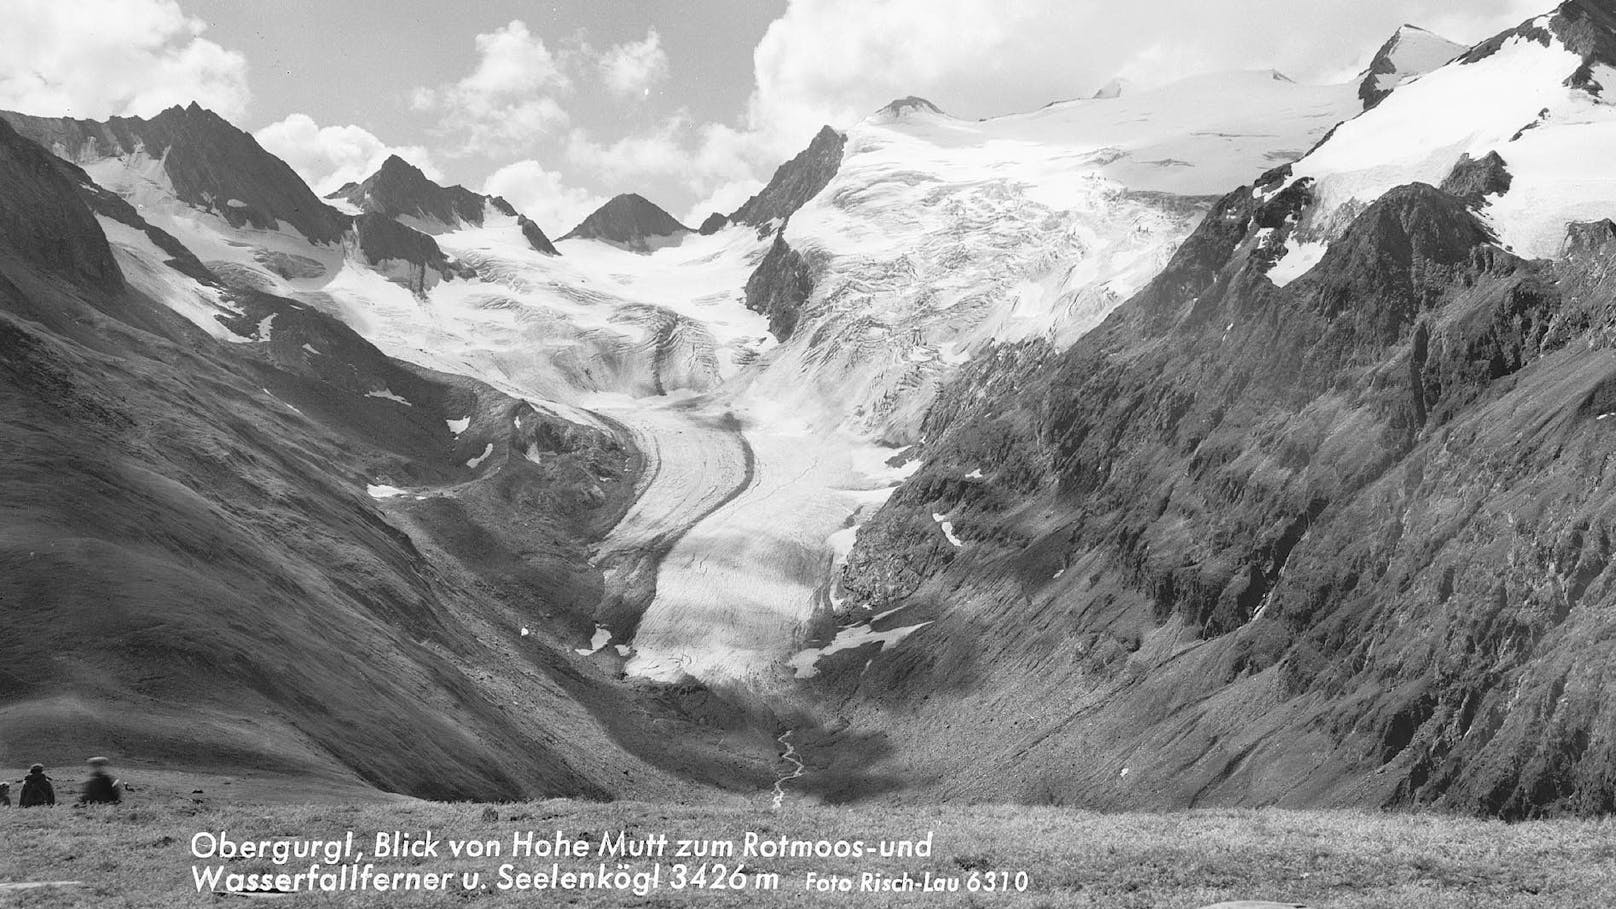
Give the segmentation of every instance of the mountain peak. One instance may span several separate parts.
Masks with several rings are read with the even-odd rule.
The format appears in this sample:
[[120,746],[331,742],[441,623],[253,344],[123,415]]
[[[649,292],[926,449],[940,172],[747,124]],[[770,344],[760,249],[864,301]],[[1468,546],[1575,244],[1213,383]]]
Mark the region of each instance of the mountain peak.
[[591,214],[561,239],[595,239],[641,252],[649,252],[657,239],[675,237],[690,230],[658,206],[637,193],[625,193],[614,197]]
[[1366,109],[1376,106],[1399,85],[1408,80],[1436,69],[1466,52],[1465,47],[1416,25],[1404,24],[1382,45],[1361,77],[1358,94]]
[[894,121],[917,115],[928,115],[947,116],[944,112],[929,100],[916,96],[907,96],[892,101],[875,112],[871,118],[877,121]]
[[728,219],[730,223],[743,223],[758,228],[773,220],[784,220],[821,191],[839,171],[847,136],[827,126],[822,127],[806,149],[778,168],[767,185],[732,214]]
[[424,179],[424,172],[394,152],[386,158],[378,170],[378,173],[389,171],[401,171],[422,176]]
[[263,149],[252,136],[217,114],[194,102],[186,106],[173,105],[148,119],[137,117],[112,117],[105,121],[4,114],[19,134],[79,164],[143,153],[160,161],[178,199],[196,209],[213,212],[233,226],[273,230],[286,223],[316,243],[338,242],[347,226],[347,219],[322,201],[286,163]]
[[428,178],[422,170],[396,154],[387,157],[375,173],[360,183],[349,183],[326,197],[345,200],[362,211],[392,217],[411,217],[435,223],[443,228],[452,228],[464,223],[482,226],[491,200],[459,185],[444,187]]

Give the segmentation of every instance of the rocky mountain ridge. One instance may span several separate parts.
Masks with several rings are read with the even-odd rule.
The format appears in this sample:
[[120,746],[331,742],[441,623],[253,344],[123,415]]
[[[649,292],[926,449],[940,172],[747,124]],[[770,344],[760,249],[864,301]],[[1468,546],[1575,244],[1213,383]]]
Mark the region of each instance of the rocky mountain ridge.
[[825,125],[805,149],[777,169],[766,186],[728,217],[728,223],[748,225],[760,229],[771,222],[784,223],[794,212],[824,189],[835,175],[841,163],[847,136]]
[[413,220],[417,228],[429,233],[448,230],[468,225],[481,227],[494,214],[516,218],[524,236],[535,250],[553,255],[557,254],[555,248],[539,226],[520,213],[503,198],[476,193],[459,185],[444,187],[431,180],[418,168],[396,155],[390,155],[375,173],[363,181],[348,183],[325,198],[343,200],[360,211],[393,219],[405,218]]
[[314,243],[336,243],[347,226],[347,218],[322,202],[285,163],[261,148],[252,136],[194,103],[185,107],[174,106],[149,119],[115,116],[104,122],[66,118],[48,118],[0,112],[19,133],[68,160],[84,164],[101,158],[143,156],[159,164],[177,199],[217,215],[232,225],[274,230],[284,222]]

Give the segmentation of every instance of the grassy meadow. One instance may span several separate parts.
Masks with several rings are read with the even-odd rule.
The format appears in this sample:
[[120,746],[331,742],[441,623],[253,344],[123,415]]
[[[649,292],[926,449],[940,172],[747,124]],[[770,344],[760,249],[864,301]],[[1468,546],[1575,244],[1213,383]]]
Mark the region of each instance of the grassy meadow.
[[[192,866],[226,865],[226,873],[307,872],[308,859],[277,866],[264,859],[202,860],[190,856],[193,835],[224,832],[231,840],[340,839],[351,830],[377,872],[449,872],[448,890],[322,893],[259,897],[280,906],[815,906],[1196,907],[1238,899],[1274,900],[1337,909],[1368,907],[1581,909],[1616,905],[1616,823],[1570,821],[1511,825],[1438,816],[1376,813],[1207,810],[1178,814],[1097,814],[1049,808],[987,807],[870,807],[752,806],[704,807],[553,801],[497,806],[421,803],[381,806],[201,806],[175,803],[90,809],[0,810],[0,905],[28,907],[158,907],[232,904],[248,897],[198,892]],[[655,890],[499,890],[498,867],[509,862],[520,872],[598,870],[601,842],[614,842],[622,832],[627,843],[666,834],[664,856],[605,860],[610,871],[647,872],[660,864]],[[931,839],[930,855],[840,857],[744,856],[748,831],[761,841],[860,841],[874,854],[881,844]],[[377,830],[438,837],[437,857],[379,859],[370,856]],[[860,891],[861,874],[925,876],[958,884],[958,892]],[[583,842],[588,858],[512,856],[511,845],[529,834],[533,843]],[[446,846],[450,839],[499,842],[502,856],[453,857]],[[807,889],[808,873],[848,877],[852,891]],[[709,857],[674,856],[680,839],[705,842]],[[480,872],[481,886],[464,890],[460,873]],[[706,887],[695,886],[695,868],[707,863]],[[722,856],[724,842],[734,843],[736,857]],[[673,889],[681,863],[686,887]],[[76,881],[32,888],[19,883]],[[744,861],[741,879],[730,875]]]

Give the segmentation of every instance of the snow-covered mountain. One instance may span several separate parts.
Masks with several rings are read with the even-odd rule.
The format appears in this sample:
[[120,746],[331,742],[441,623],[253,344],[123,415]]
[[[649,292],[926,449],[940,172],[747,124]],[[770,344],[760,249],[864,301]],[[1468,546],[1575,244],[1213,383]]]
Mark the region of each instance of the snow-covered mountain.
[[1366,109],[1376,105],[1405,81],[1436,69],[1467,51],[1467,47],[1413,25],[1404,25],[1379,49],[1366,70],[1359,85],[1359,96]]
[[1616,53],[1609,34],[1616,21],[1603,3],[1578,0],[1489,40],[1433,72],[1404,85],[1371,110],[1338,128],[1330,139],[1294,165],[1284,179],[1261,190],[1274,195],[1294,187],[1306,195],[1306,204],[1266,242],[1284,251],[1271,277],[1281,284],[1305,272],[1360,211],[1392,188],[1415,181],[1440,186],[1450,179],[1474,179],[1474,162],[1495,162],[1490,187],[1480,196],[1481,214],[1506,248],[1528,257],[1554,257],[1559,250],[1569,223],[1609,217],[1616,200],[1616,184],[1606,163],[1616,151],[1616,109],[1604,86],[1616,86]]
[[461,186],[443,187],[428,179],[420,169],[396,155],[390,155],[375,174],[360,182],[349,183],[327,196],[354,214],[369,213],[397,220],[425,233],[435,234],[465,226],[480,227],[500,219],[515,219],[531,246],[539,252],[555,254],[555,248],[542,229],[502,198],[475,193]]

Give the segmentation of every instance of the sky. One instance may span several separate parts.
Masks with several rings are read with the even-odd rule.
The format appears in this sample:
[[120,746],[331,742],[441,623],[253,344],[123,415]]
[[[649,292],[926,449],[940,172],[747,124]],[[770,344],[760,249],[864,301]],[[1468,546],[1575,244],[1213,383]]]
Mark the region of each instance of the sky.
[[485,0],[457,3],[434,0],[0,0],[0,108],[50,116],[142,116],[195,100],[251,132],[323,194],[372,173],[389,154],[398,153],[440,181],[504,196],[555,237],[617,192],[640,192],[688,224],[737,207],[825,124],[845,129],[896,96],[924,96],[955,116],[988,118],[1088,95],[1117,77],[1141,91],[1205,72],[1273,68],[1304,82],[1344,81],[1363,68],[1380,44],[1406,21],[1470,44],[1554,7],[1553,0],[974,0]]

